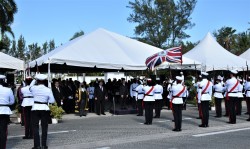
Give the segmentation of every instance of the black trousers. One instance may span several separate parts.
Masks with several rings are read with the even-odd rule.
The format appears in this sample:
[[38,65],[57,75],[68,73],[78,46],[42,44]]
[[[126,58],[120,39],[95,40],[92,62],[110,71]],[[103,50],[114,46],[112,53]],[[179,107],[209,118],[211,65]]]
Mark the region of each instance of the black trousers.
[[144,101],[145,109],[145,123],[150,124],[152,124],[153,116],[154,101]]
[[0,115],[0,149],[5,149],[6,147],[7,140],[8,128],[9,119],[9,115]]
[[48,127],[49,111],[41,110],[34,110],[36,111],[31,111],[32,117],[32,122],[34,138],[34,147],[40,147],[40,143],[39,126],[39,120],[41,120],[42,134],[42,146],[47,146],[47,137]]
[[224,98],[215,98],[215,104],[216,112],[216,116],[221,117],[222,115],[222,104],[221,106],[222,100]]
[[33,137],[32,121],[31,114],[31,110],[32,106],[25,106],[27,107],[23,107],[24,122],[25,128],[25,137]]
[[135,109],[136,109],[137,105],[136,104],[136,96],[133,96],[132,101],[132,108]]
[[141,115],[142,117],[143,113],[143,106],[142,105],[143,99],[138,99],[137,101],[138,111],[138,115]]
[[162,108],[162,104],[163,102],[162,101],[164,100],[160,99],[159,100],[155,100],[155,115],[156,117],[160,117],[161,112]]
[[79,112],[80,116],[86,116],[85,108],[86,104],[86,100],[81,100],[80,103],[79,108]]
[[224,102],[225,100],[225,111],[226,113],[224,114],[228,116],[229,114],[229,100],[228,100],[225,98]]
[[229,122],[234,123],[236,123],[236,113],[235,109],[236,103],[238,99],[238,97],[229,97]]
[[246,97],[245,100],[246,98],[247,110],[247,111],[249,115],[249,119],[250,117],[250,97]]
[[236,113],[237,115],[241,115],[242,111],[242,104],[243,96],[242,98],[238,98],[236,102]]
[[73,99],[68,99],[69,113],[75,113],[75,100]]
[[127,96],[122,96],[124,97],[120,97],[121,105],[122,110],[123,109],[127,108]]
[[96,100],[96,112],[98,115],[102,113],[103,115],[104,111],[105,101],[103,100]]
[[175,129],[181,129],[182,119],[182,112],[183,104],[173,104],[173,113],[175,125]]
[[89,99],[89,112],[95,112],[95,100],[93,99]]
[[202,118],[202,114],[201,103],[198,103],[198,108],[199,118]]
[[202,124],[207,126],[209,121],[209,101],[201,101],[201,105],[202,117]]

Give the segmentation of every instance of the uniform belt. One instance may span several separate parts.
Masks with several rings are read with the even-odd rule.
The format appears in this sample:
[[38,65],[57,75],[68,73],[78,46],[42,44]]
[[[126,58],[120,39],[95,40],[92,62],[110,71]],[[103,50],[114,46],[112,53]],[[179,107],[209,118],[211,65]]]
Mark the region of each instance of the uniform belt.
[[230,93],[239,93],[237,92],[227,92]]
[[9,107],[11,105],[0,104],[0,106],[8,106]]
[[224,92],[214,91],[217,93],[222,93]]
[[161,92],[155,92],[155,94],[161,94]]
[[178,96],[177,96],[173,96],[173,98],[183,98]]
[[42,102],[34,101],[35,104],[49,104],[46,102]]
[[132,91],[137,91],[133,89],[132,89]]
[[145,94],[143,93],[138,93],[138,95],[141,94]]
[[144,95],[147,96],[154,96],[152,95]]
[[202,93],[204,94],[208,94],[208,92],[204,92],[206,93]]
[[26,97],[22,97],[25,98],[35,98],[32,96],[24,96]]

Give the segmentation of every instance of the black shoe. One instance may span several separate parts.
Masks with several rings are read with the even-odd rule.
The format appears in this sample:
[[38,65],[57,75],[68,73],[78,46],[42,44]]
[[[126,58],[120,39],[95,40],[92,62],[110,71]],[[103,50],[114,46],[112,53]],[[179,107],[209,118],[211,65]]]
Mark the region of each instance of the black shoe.
[[33,139],[33,136],[29,136],[28,139]]
[[201,117],[197,117],[196,119],[201,119]]
[[236,124],[236,122],[226,122],[229,124]]
[[21,139],[29,139],[29,137],[25,136]]
[[247,115],[250,113],[247,112],[243,114]]
[[172,122],[175,122],[173,119]]
[[226,115],[222,115],[225,117],[230,116],[228,114],[224,114]]
[[139,114],[138,114],[137,116],[144,116]]
[[250,121],[250,118],[249,118],[245,121]]
[[159,116],[154,116],[154,118],[159,118]]
[[102,115],[107,115],[104,113],[102,113]]
[[182,130],[180,129],[176,129],[176,128],[171,131],[173,131],[178,132]]
[[198,126],[201,127],[206,128],[206,125],[205,124],[202,124]]
[[48,149],[48,146],[42,146],[42,148],[40,149]]
[[31,149],[41,149],[41,147],[34,147]]
[[144,125],[148,125],[150,124],[145,122]]
[[221,116],[213,116],[216,118],[221,118]]
[[96,114],[99,115],[100,117],[100,114]]

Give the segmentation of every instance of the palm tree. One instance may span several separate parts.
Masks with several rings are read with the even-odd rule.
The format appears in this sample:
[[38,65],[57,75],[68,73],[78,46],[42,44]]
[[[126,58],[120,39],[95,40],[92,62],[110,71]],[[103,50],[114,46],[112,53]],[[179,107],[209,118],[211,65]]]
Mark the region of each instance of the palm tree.
[[14,38],[14,35],[10,27],[11,23],[12,24],[14,20],[14,14],[18,11],[17,6],[14,0],[0,0],[0,23],[1,33],[1,37],[3,37],[4,33],[7,32],[9,32]]
[[217,39],[217,40],[221,46],[222,46],[229,51],[233,50],[232,49],[232,43],[233,43],[235,38],[235,34],[236,30],[231,27],[222,27],[222,28],[218,30],[218,34],[216,31],[214,34]]

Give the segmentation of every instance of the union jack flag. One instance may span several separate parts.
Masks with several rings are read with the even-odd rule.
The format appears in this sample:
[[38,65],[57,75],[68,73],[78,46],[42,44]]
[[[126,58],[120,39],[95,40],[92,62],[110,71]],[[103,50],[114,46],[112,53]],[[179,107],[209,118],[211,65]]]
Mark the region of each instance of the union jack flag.
[[156,69],[154,68],[160,65],[164,62],[166,61],[172,63],[182,63],[182,56],[181,45],[180,47],[176,47],[170,48],[155,54],[147,58],[145,63],[148,68],[152,70]]

